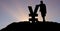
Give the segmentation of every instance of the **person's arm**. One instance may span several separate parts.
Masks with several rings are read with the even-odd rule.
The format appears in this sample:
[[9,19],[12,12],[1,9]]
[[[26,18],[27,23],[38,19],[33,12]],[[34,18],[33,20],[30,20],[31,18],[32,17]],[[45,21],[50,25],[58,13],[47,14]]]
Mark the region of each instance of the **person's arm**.
[[46,6],[45,4],[45,9],[47,14]]

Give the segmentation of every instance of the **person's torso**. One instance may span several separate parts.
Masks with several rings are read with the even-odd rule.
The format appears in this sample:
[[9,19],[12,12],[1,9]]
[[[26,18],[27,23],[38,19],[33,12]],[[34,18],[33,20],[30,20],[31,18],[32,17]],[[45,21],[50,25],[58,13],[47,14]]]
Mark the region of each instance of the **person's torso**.
[[40,11],[42,12],[46,12],[46,8],[45,4],[40,4]]

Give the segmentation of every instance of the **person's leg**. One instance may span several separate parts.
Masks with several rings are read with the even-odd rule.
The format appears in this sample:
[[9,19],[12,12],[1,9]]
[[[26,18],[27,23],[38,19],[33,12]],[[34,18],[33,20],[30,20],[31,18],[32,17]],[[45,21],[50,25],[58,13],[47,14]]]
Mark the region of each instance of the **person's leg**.
[[45,22],[45,16],[43,16],[43,22]]
[[41,13],[41,14],[43,21],[44,23],[45,21],[45,13]]

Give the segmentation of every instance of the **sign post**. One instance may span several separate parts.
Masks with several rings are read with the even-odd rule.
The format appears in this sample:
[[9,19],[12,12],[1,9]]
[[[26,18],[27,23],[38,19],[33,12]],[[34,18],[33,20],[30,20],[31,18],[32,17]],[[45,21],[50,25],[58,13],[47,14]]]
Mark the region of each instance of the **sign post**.
[[39,19],[34,17],[38,17],[38,16],[37,12],[38,8],[36,5],[34,12],[33,11],[32,6],[28,6],[29,12],[30,12],[29,17],[32,17],[28,19],[30,20],[28,21],[37,22],[38,20]]

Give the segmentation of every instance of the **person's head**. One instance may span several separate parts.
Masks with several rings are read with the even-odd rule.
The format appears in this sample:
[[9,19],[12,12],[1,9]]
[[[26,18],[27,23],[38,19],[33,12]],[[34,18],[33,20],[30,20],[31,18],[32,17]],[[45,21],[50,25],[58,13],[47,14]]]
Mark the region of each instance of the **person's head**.
[[43,1],[40,1],[41,4],[43,4]]

